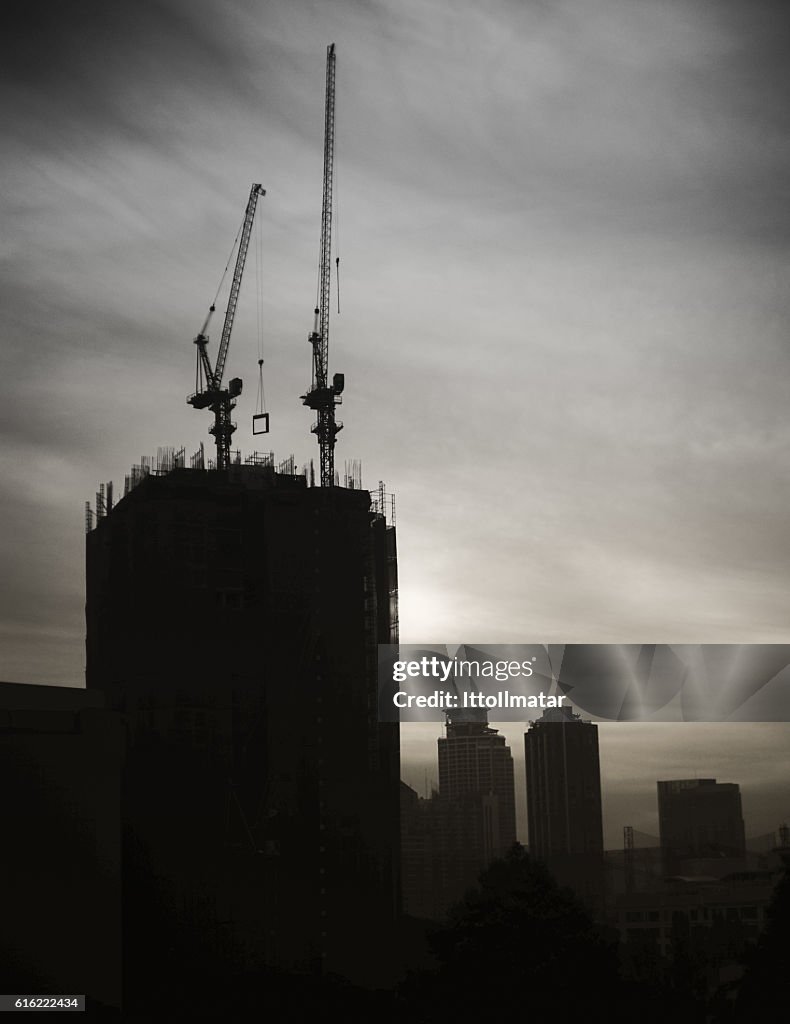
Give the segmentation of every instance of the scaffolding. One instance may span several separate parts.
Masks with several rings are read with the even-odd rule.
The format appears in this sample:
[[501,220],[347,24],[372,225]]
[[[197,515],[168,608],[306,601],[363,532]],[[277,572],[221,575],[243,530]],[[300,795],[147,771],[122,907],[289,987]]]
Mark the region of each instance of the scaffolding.
[[362,490],[362,464],[361,460],[353,459],[355,460],[345,460],[344,471],[344,486],[348,489]]
[[383,517],[388,526],[396,526],[395,494],[386,492],[384,481],[379,481],[378,489],[375,491],[371,491],[371,507],[374,513]]
[[[185,447],[177,448],[170,446],[158,447],[156,456],[141,456],[139,463],[134,464],[124,478],[123,498],[127,496],[149,476],[164,476],[181,470],[202,471],[214,471],[216,460],[206,457],[204,445],[201,441],[199,448],[191,455],[187,457]],[[255,452],[243,458],[240,450],[230,452],[230,466],[249,467],[255,470],[291,476],[297,475],[294,455],[289,456],[276,464],[274,452]],[[84,519],[86,533],[90,533],[113,510],[113,481],[101,485],[95,495],[93,508],[89,500],[85,502]],[[302,476],[308,477],[308,469],[304,467]],[[315,481],[311,462],[311,476]]]

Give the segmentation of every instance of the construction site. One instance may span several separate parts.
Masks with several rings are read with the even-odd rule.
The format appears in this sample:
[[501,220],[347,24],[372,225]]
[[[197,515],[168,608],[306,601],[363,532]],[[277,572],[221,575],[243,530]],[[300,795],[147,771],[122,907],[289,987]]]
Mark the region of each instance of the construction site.
[[[760,15],[676,11],[673,5],[454,5],[232,3],[215,10],[177,0],[149,4],[17,5],[10,28],[4,271],[6,373],[0,777],[4,780],[0,952],[0,1010],[52,1008],[22,1001],[48,998],[107,1017],[252,1019],[453,1022],[528,1009],[538,1020],[749,1021],[780,997],[790,924],[787,584],[783,418],[787,385],[781,278],[781,28]],[[351,267],[340,283],[340,195]]]
[[[394,501],[381,484],[373,493],[363,489],[359,462],[347,461],[342,476],[335,470],[336,412],[344,387],[343,374],[328,372],[334,141],[335,48],[327,49],[324,155],[317,300],[311,332],[312,377],[301,402],[313,412],[319,459],[297,470],[293,456],[277,462],[274,454],[233,450],[234,412],[243,382],[224,377],[256,208],[266,190],[253,183],[224,280],[231,280],[215,357],[208,334],[219,292],[196,336],[195,390],[186,400],[196,411],[208,411],[215,451],[164,448],[132,468],[117,499],[110,482],[86,506],[86,683],[124,723],[122,810],[124,870],[123,931],[125,987],[142,977],[158,977],[162,987],[186,970],[182,949],[165,953],[152,941],[152,905],[135,893],[166,892],[160,925],[201,948],[196,961],[265,967],[314,976],[336,975],[361,984],[390,983],[395,975],[394,929],[399,913],[399,726],[377,722],[376,644],[398,642],[398,604]],[[268,433],[261,381],[253,434]]]

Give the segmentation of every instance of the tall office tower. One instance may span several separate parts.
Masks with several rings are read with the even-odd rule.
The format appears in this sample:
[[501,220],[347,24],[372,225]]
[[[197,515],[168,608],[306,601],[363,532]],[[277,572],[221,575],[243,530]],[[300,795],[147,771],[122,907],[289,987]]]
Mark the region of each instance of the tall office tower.
[[434,819],[433,827],[437,834],[436,846],[442,865],[442,892],[440,902],[445,908],[461,897],[466,889],[475,883],[480,872],[496,858],[504,856],[516,840],[516,830],[513,759],[504,737],[489,725],[483,712],[477,719],[448,717],[446,736],[438,739],[439,793],[428,812]]
[[547,710],[525,733],[525,744],[529,845],[530,852],[546,864],[561,884],[570,887],[594,909],[601,904],[603,883],[603,839],[600,770],[597,725],[583,720],[569,708]]
[[471,796],[484,798],[479,805],[485,809],[478,838],[480,855],[486,863],[505,854],[516,841],[516,829],[513,758],[504,738],[484,720],[475,720],[447,717],[446,737],[438,738],[439,790],[442,797],[456,802]]
[[684,862],[697,861],[697,869],[690,873],[711,873],[717,862],[723,874],[742,866],[745,853],[745,834],[740,791],[737,783],[717,783],[715,779],[657,781],[660,841],[665,871],[670,874],[688,873],[683,867]]
[[[134,476],[126,496],[98,520],[87,536],[87,680],[123,713],[127,733],[124,816],[128,839],[125,864],[137,871],[140,892],[167,893],[168,912],[177,907],[179,928],[191,941],[234,950],[232,958],[287,970],[338,974],[362,983],[379,981],[393,967],[386,946],[399,910],[399,726],[377,723],[377,644],[397,642],[397,572],[394,528],[362,489],[307,487],[305,477],[277,471],[269,464],[231,466],[225,470],[183,469]],[[143,956],[146,937],[157,933],[146,905],[132,895],[126,906],[127,947]]]

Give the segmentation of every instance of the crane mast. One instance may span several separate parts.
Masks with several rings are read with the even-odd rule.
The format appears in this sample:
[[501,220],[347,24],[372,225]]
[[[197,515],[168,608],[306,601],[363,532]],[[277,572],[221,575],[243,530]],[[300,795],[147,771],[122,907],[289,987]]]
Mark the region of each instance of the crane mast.
[[230,441],[236,426],[231,419],[231,413],[242,390],[242,380],[238,378],[231,379],[227,388],[223,388],[223,377],[229,346],[254,219],[258,197],[265,195],[265,191],[260,184],[252,184],[240,235],[236,260],[216,362],[213,368],[207,352],[208,336],[206,332],[215,308],[213,304],[200,331],[193,341],[197,346],[197,367],[196,392],[187,398],[187,402],[197,409],[209,408],[214,414],[214,422],[209,431],[215,437],[217,452],[216,469],[226,469],[230,463]]
[[310,430],[317,435],[320,455],[320,480],[322,488],[334,486],[334,451],[336,434],[342,429],[343,424],[335,419],[335,406],[342,403],[341,395],[344,387],[344,374],[335,374],[330,385],[328,359],[331,266],[331,243],[334,149],[335,89],[335,44],[327,47],[323,181],[319,271],[318,303],[314,312],[314,327],[307,339],[313,350],[312,386],[302,398],[303,404],[314,410],[317,417]]

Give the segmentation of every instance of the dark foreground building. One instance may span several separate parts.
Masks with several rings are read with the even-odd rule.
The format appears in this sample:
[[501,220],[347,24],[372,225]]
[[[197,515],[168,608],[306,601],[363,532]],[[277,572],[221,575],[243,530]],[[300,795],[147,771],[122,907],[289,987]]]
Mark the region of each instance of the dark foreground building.
[[162,970],[177,977],[183,962],[273,967],[282,971],[341,976],[363,984],[386,983],[396,969],[391,947],[399,908],[399,727],[377,722],[376,686],[377,644],[397,641],[397,584],[394,528],[371,505],[370,493],[357,489],[307,487],[305,477],[281,472],[268,465],[233,465],[226,471],[187,469],[145,475],[87,535],[87,681],[122,713],[127,742],[124,775],[126,979],[139,978],[152,954],[150,939],[158,921],[167,939]]
[[547,865],[561,884],[570,887],[593,908],[600,908],[603,896],[603,839],[600,770],[597,725],[583,720],[569,708],[547,710],[525,733],[525,745],[529,847],[531,853]]
[[0,848],[2,907],[0,914],[0,992],[61,996],[67,993],[87,996],[88,1011],[117,1008],[121,1005],[121,926],[120,733],[118,716],[106,710],[101,693],[66,687],[0,683],[0,777],[2,781],[2,841]]

